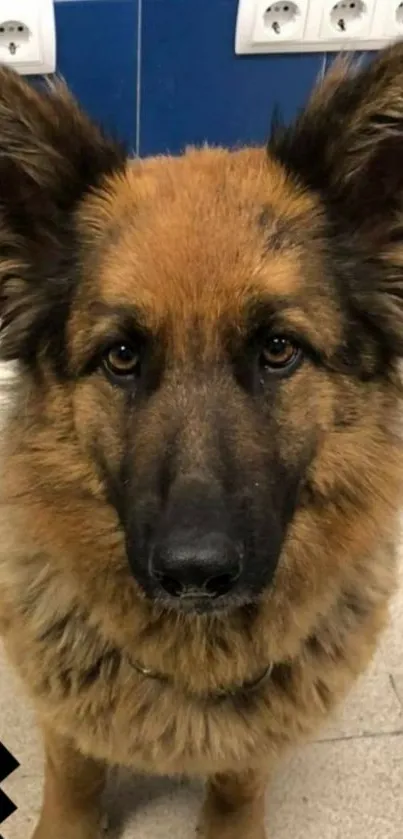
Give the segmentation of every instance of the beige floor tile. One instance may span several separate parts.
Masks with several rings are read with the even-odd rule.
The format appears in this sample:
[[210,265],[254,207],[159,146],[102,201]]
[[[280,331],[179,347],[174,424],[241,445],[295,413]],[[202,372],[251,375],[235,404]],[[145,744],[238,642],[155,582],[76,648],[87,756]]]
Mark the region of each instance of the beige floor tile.
[[[398,671],[395,670],[391,676],[391,681],[396,694],[399,699],[403,708],[403,667]],[[402,636],[402,647],[403,645],[403,634]]]
[[321,731],[318,740],[323,741],[384,733],[396,734],[403,731],[403,705],[398,696],[392,674],[386,673],[377,673],[376,671],[361,679],[332,722]]
[[271,839],[403,839],[403,735],[366,738],[314,745],[301,752],[277,781],[269,796],[268,821],[271,831]]

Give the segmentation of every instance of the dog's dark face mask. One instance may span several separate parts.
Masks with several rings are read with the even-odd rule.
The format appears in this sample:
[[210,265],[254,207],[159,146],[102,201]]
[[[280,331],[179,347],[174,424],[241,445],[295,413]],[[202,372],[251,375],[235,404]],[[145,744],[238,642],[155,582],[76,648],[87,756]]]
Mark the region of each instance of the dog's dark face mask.
[[254,395],[236,383],[234,372],[229,368],[221,371],[193,370],[193,376],[179,373],[162,382],[148,404],[147,397],[137,407],[127,392],[123,455],[119,465],[111,464],[104,452],[102,458],[111,503],[115,505],[124,529],[128,560],[134,577],[148,596],[175,608],[205,611],[234,607],[253,600],[272,582],[289,522],[293,515],[311,451],[306,443],[288,465],[283,458],[273,408],[265,406],[264,389],[260,383]]

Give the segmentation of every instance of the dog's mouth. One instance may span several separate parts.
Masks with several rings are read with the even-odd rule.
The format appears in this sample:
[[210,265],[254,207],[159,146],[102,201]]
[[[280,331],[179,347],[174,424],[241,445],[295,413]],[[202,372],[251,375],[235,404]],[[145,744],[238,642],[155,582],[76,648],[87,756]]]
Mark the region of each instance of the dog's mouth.
[[216,596],[189,591],[177,598],[163,597],[153,598],[153,602],[164,610],[190,616],[223,616],[226,614],[232,613],[246,606],[252,606],[257,599],[246,593],[234,593],[230,598],[226,595]]

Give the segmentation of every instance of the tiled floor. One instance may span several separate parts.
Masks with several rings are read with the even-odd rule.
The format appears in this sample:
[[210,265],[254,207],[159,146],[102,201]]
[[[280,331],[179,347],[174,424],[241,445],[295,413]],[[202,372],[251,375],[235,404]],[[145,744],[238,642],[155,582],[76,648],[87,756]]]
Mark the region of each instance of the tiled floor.
[[[349,699],[339,720],[334,722],[316,743],[302,750],[282,771],[268,794],[267,819],[270,839],[403,839],[403,587],[393,606],[392,623],[373,666]],[[18,758],[21,766],[2,786],[18,805],[18,809],[1,830],[5,839],[29,839],[39,805],[42,761],[32,713],[24,699],[14,675],[10,671],[0,653],[0,737]],[[192,837],[202,790],[187,785],[145,780],[122,779],[110,793],[113,809],[125,813],[125,825],[119,833],[120,839],[188,839]]]

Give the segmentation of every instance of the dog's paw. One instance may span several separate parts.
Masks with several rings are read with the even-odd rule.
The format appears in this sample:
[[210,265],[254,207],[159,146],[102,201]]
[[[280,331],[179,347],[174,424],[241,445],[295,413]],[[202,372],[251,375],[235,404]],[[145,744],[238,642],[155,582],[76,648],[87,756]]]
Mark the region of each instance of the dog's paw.
[[65,823],[57,825],[53,822],[50,824],[44,820],[39,823],[33,835],[32,839],[107,839],[107,833],[109,826],[109,820],[106,814],[96,823],[93,822],[89,823],[78,822],[77,824]]

